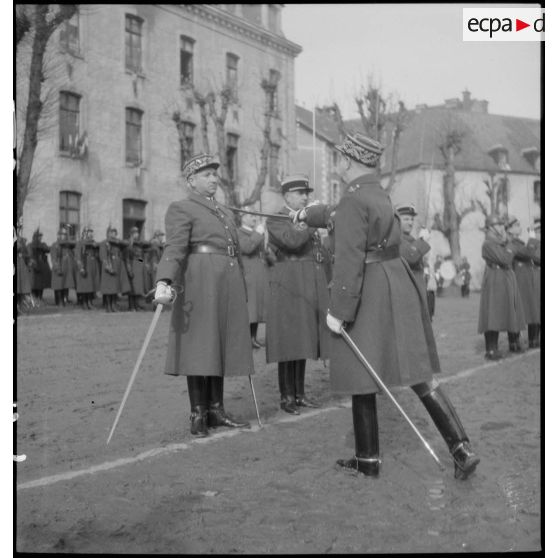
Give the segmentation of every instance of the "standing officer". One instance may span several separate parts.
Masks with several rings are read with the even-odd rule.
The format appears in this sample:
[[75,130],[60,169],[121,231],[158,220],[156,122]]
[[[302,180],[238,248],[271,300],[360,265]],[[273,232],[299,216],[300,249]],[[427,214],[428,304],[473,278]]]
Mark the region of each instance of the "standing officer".
[[[424,405],[447,444],[455,463],[455,478],[465,479],[473,472],[480,460],[472,451],[468,437],[452,403],[431,375],[441,370],[423,289],[400,254],[401,232],[399,222],[388,195],[382,187],[378,177],[370,171],[377,163],[384,148],[376,141],[362,134],[348,135],[342,144],[335,147],[342,155],[343,173],[349,187],[335,210],[335,259],[327,320],[328,327],[337,335],[344,326],[386,385],[411,386]],[[368,476],[379,475],[380,462],[376,394],[379,388],[343,339],[335,335],[331,347],[331,385],[334,392],[352,395],[352,409],[355,440],[355,457],[336,461],[339,467],[350,472],[358,471]],[[324,226],[323,211],[317,205],[301,212],[310,226]]]
[[224,376],[251,375],[254,370],[250,343],[249,324],[246,290],[242,269],[235,223],[231,212],[213,198],[220,182],[216,170],[220,165],[210,155],[202,154],[193,157],[184,164],[183,172],[188,188],[188,196],[184,199],[170,204],[165,219],[167,241],[157,271],[157,285],[154,303],[170,304],[173,299],[171,285],[177,285],[180,291],[173,305],[165,370],[165,374],[186,376],[191,408],[190,425],[191,433],[196,436],[208,436],[208,427],[226,426],[231,428],[246,427],[249,423],[237,421],[225,412],[223,401]]
[[[327,331],[325,320],[327,305],[327,288],[325,272],[323,265],[324,258],[318,231],[302,223],[296,225],[285,219],[269,219],[267,225],[269,246],[276,258],[276,262],[270,269],[270,285],[266,327],[266,352],[267,362],[278,362],[278,377],[281,400],[281,409],[291,414],[299,414],[298,407],[319,407],[318,403],[305,396],[305,373],[306,359],[327,358]],[[284,179],[281,186],[286,205],[278,213],[286,216],[307,206],[309,192],[313,191],[305,175],[293,175]]]
[[43,290],[51,287],[51,271],[47,255],[51,251],[46,243],[42,242],[43,235],[38,227],[33,234],[32,241],[30,245],[30,253],[33,264],[33,271],[31,281],[32,294],[39,302],[43,302]]
[[138,227],[135,226],[130,229],[130,236],[123,250],[123,256],[129,281],[128,301],[130,311],[137,311],[143,309],[138,301],[146,294],[144,267],[144,244],[140,239],[140,233]]
[[257,217],[249,214],[243,214],[241,218],[241,225],[238,230],[238,237],[246,281],[248,300],[248,307],[252,347],[256,349],[262,348],[256,339],[258,323],[265,322],[265,305],[267,274],[267,270],[264,258],[265,251],[264,244],[265,225],[261,224],[256,225]]
[[[507,232],[514,253],[513,268],[516,278],[525,318],[528,328],[529,345],[531,346],[534,332],[540,323],[540,302],[537,296],[535,281],[534,261],[535,247],[533,244],[527,244],[519,238],[522,231],[520,223],[516,217],[509,217],[506,227]],[[519,332],[514,333],[508,333],[510,350],[516,352],[521,352]]]
[[51,246],[50,253],[52,268],[52,288],[54,291],[56,305],[66,305],[70,288],[75,289],[76,285],[75,276],[75,267],[74,251],[75,243],[69,240],[66,227],[61,227],[58,233],[56,242]]
[[148,292],[155,287],[155,280],[157,269],[157,267],[162,255],[164,247],[164,234],[160,229],[155,230],[146,252],[145,265],[145,287]]
[[502,358],[502,354],[498,350],[498,341],[499,331],[507,331],[513,333],[510,342],[510,349],[516,352],[520,349],[512,341],[519,337],[519,332],[526,327],[522,305],[515,275],[512,269],[514,251],[506,236],[504,220],[496,215],[487,216],[485,228],[486,237],[482,247],[482,256],[486,263],[481,289],[478,333],[484,333],[486,350],[485,358],[489,360],[498,360]]
[[83,309],[91,309],[93,306],[93,301],[95,294],[99,289],[100,283],[100,274],[98,258],[98,247],[93,238],[94,230],[87,225],[82,232],[82,236],[75,248],[75,258],[77,263],[78,271],[76,275],[76,290],[78,302]]
[[15,239],[17,260],[16,263],[16,291],[17,299],[16,301],[18,309],[25,299],[31,292],[31,276],[32,272],[31,265],[31,260],[29,248],[27,241],[21,234],[22,230],[22,223],[18,223],[16,238]]
[[[539,307],[539,314],[540,316],[541,296],[541,267],[542,263],[541,248],[541,231],[540,218],[536,218],[533,230],[529,231],[529,240],[527,245],[531,247],[533,254],[535,285],[535,295],[537,303]],[[536,348],[540,347],[540,334],[542,320],[537,324],[532,324],[528,326],[529,346],[531,348]]]
[[[106,234],[106,239],[99,244],[99,255],[101,266],[101,273],[100,288],[103,298],[103,302],[106,312],[118,312],[117,297],[118,293],[126,292],[129,288],[127,278],[122,259],[122,249],[123,241],[117,238],[117,229],[109,225]],[[127,279],[123,286],[123,278]]]
[[463,257],[460,265],[458,274],[459,280],[461,284],[461,294],[462,298],[468,298],[470,294],[470,279],[471,281],[470,265],[466,257]]
[[400,247],[400,254],[406,260],[414,275],[418,284],[424,287],[424,293],[426,298],[426,285],[424,267],[424,257],[430,250],[430,246],[427,241],[429,240],[430,234],[426,228],[422,228],[419,233],[419,238],[417,239],[411,234],[417,213],[413,204],[400,204],[395,208],[399,218],[402,233],[402,237]]

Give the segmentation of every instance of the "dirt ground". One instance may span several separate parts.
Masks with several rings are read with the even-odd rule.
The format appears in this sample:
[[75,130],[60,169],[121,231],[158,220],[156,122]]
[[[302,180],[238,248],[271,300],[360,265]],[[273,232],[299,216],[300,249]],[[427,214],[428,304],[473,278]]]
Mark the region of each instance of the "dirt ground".
[[[186,421],[189,410],[185,379],[162,375],[170,313],[163,313],[111,443],[106,440],[153,313],[108,313],[67,308],[60,314],[44,308],[17,319],[17,453],[27,457],[17,465],[16,544],[19,552],[102,553],[375,553],[532,551],[541,549],[541,481],[540,352],[536,350],[486,365],[483,340],[476,332],[478,294],[468,299],[438,298],[434,327],[444,373],[440,376],[482,460],[475,475],[467,482],[456,482],[448,450],[416,396],[408,389],[397,390],[395,395],[447,467],[442,473],[385,395],[379,398],[380,442],[383,464],[379,479],[352,476],[334,469],[335,459],[353,455],[353,436],[349,399],[331,396],[327,369],[322,362],[308,362],[307,392],[323,402],[323,408],[292,417],[279,410],[276,365],[266,365],[264,348],[254,352],[257,373],[253,378],[264,428],[258,428],[247,377],[225,380],[225,402],[228,412],[251,421],[252,429],[241,431],[216,430],[208,439],[193,440]],[[506,349],[507,341],[501,336],[500,349]]]

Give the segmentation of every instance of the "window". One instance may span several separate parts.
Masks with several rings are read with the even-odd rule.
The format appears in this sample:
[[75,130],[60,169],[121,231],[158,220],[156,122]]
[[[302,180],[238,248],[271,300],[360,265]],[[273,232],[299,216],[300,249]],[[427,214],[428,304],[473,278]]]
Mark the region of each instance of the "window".
[[59,148],[61,152],[70,153],[75,146],[79,137],[80,98],[80,96],[69,92],[60,92],[59,119]]
[[274,86],[271,92],[270,105],[270,110],[273,115],[277,116],[278,112],[278,85],[280,78],[280,72],[274,69],[270,69],[269,74],[269,80],[271,85]]
[[130,235],[130,231],[134,226],[138,228],[140,233],[140,238],[143,238],[145,219],[145,209],[147,204],[148,203],[142,200],[128,199],[123,199],[123,238],[128,238]]
[[268,5],[268,29],[273,33],[279,33],[279,7],[272,5]]
[[180,168],[183,169],[185,162],[194,155],[194,133],[195,125],[189,122],[181,121],[179,125],[178,134],[179,132],[180,152]]
[[231,53],[226,53],[226,78],[227,84],[233,92],[237,92],[238,78],[238,65],[239,57]]
[[60,41],[62,48],[68,52],[75,54],[79,54],[80,47],[79,42],[79,6],[77,6],[76,12],[70,19],[63,22],[61,26]]
[[279,156],[280,146],[272,143],[270,153],[269,177],[270,183],[270,188],[277,190],[280,188],[279,163]]
[[131,108],[126,108],[126,163],[138,166],[142,163],[142,111]]
[[252,23],[261,24],[261,10],[262,4],[242,4],[242,14],[244,18],[252,22]]
[[534,192],[534,200],[537,204],[541,205],[541,193],[540,180],[535,180],[534,183],[533,188]]
[[142,58],[142,19],[132,15],[127,14],[125,18],[125,61],[126,69],[130,70],[133,72],[140,72],[142,68],[141,66]]
[[226,161],[229,177],[231,181],[235,181],[237,178],[237,164],[238,146],[239,136],[235,134],[228,133],[226,140]]
[[185,36],[180,36],[180,85],[193,84],[193,58],[194,40]]
[[77,192],[67,191],[60,191],[59,216],[59,227],[65,226],[68,230],[68,239],[76,239],[80,226],[80,202],[81,194]]

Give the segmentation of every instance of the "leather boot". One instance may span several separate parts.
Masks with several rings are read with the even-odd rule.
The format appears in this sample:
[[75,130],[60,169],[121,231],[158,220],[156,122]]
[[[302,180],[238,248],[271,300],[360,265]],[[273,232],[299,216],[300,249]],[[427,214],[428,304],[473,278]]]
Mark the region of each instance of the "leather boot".
[[376,399],[376,394],[352,395],[352,409],[355,440],[355,455],[352,459],[344,460],[340,459],[335,463],[343,470],[362,473],[366,476],[375,477],[379,475],[381,461],[379,453],[379,438]]
[[142,305],[140,303],[141,295],[135,295],[134,297],[134,301],[133,301],[135,309],[138,311],[143,311],[144,309]]
[[191,434],[197,437],[206,437],[209,435],[208,426],[207,391],[206,380],[206,376],[187,376],[187,383],[191,409],[190,420],[190,428]]
[[130,294],[128,294],[128,303],[129,311],[135,311],[134,299],[134,295]]
[[119,310],[117,303],[117,295],[115,294],[111,295],[109,295],[109,300],[111,311],[112,312],[118,312]]
[[519,353],[523,353],[524,351],[520,341],[520,332],[508,332],[509,348],[510,352]]
[[297,406],[302,407],[319,408],[321,405],[317,401],[305,396],[305,372],[306,360],[298,360],[294,361],[295,377],[295,402]]
[[540,328],[539,324],[533,323],[528,324],[528,340],[529,348],[540,348],[540,343],[539,332]]
[[454,470],[454,475],[456,479],[465,480],[475,471],[480,459],[471,449],[469,440],[457,413],[451,402],[445,395],[440,386],[420,397],[420,399],[446,443],[454,460],[455,465]]
[[254,349],[258,349],[262,347],[262,345],[258,342],[256,338],[257,332],[258,323],[253,321],[250,325],[251,340],[252,346]]
[[280,395],[281,397],[280,408],[290,414],[299,415],[295,399],[295,378],[294,361],[278,362],[278,375]]
[[485,339],[485,344],[486,348],[485,359],[490,360],[500,360],[502,357],[502,353],[498,349],[498,343],[499,331],[487,331],[484,333]]
[[241,422],[225,412],[223,402],[224,378],[219,376],[212,376],[207,377],[209,405],[208,424],[209,428],[215,428],[219,426],[224,426],[230,428],[243,428],[250,427],[250,422]]

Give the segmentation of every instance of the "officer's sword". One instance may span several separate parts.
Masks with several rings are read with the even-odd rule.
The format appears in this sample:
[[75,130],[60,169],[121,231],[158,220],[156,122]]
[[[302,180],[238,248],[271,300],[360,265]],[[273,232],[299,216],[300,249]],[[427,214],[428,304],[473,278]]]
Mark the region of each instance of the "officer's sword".
[[440,470],[444,471],[445,469],[441,462],[436,454],[411,420],[393,396],[389,390],[372,367],[358,347],[343,327],[341,330],[341,335],[365,367],[368,373],[381,388],[390,399],[410,425],[428,451],[439,466]]
[[255,392],[251,375],[248,376],[251,389],[257,417],[258,423],[260,428],[262,428],[262,423],[261,423],[259,411]]
[[229,206],[224,206],[234,212],[252,215],[269,218],[276,219],[281,219],[292,220],[289,215],[281,214],[272,214],[254,211],[246,210]]
[[158,304],[153,317],[152,321],[138,357],[123,398],[119,408],[106,443],[108,445],[114,432],[123,409],[140,366],[146,351],[148,345],[154,331],[155,327],[163,309],[163,304]]

